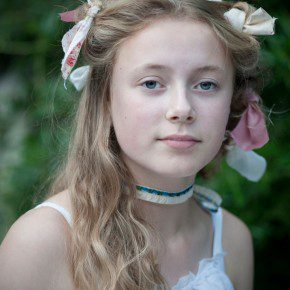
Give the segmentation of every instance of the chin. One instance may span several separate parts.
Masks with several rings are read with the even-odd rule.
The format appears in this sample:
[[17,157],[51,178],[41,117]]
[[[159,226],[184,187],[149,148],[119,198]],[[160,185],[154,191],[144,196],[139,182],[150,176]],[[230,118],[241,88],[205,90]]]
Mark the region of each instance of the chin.
[[192,176],[193,177],[197,174],[200,169],[199,170],[195,168],[175,168],[167,168],[169,167],[165,168],[160,173],[160,167],[158,171],[155,171],[155,174],[168,178],[188,178]]

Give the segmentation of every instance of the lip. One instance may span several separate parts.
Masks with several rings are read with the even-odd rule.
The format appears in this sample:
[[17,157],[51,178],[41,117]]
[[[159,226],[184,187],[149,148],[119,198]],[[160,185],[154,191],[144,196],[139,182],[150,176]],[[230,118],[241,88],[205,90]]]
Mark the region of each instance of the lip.
[[158,140],[164,140],[181,141],[192,141],[199,142],[201,141],[196,138],[190,135],[178,135],[174,134],[176,135],[170,135],[164,138]]
[[191,148],[192,147],[201,141],[194,137],[189,135],[171,135],[159,140],[163,142],[169,146],[174,148],[183,149]]

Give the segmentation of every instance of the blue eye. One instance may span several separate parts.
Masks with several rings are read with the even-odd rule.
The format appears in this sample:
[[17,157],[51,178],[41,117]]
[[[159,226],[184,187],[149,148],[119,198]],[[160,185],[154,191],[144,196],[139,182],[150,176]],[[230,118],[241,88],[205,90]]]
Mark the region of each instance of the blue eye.
[[214,87],[218,87],[217,86],[215,83],[211,82],[201,82],[200,85],[205,91],[209,90],[211,87],[212,84]]
[[145,83],[146,88],[151,90],[156,88],[156,86],[158,82],[153,80],[147,80],[149,81],[145,81],[142,85],[144,85]]

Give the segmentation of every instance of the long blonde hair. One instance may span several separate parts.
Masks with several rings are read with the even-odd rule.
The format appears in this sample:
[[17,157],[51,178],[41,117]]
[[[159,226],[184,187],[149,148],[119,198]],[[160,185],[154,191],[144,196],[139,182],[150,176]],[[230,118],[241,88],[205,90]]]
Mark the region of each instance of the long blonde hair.
[[[120,44],[155,20],[164,17],[198,20],[208,24],[216,34],[225,48],[235,68],[235,81],[230,114],[227,129],[232,131],[248,104],[243,93],[248,85],[258,92],[261,87],[259,80],[259,42],[252,36],[236,31],[223,19],[223,13],[234,6],[243,10],[249,15],[255,8],[244,2],[229,3],[200,0],[114,0],[104,2],[104,9],[97,15],[82,49],[84,59],[91,67],[90,78],[82,94],[73,126],[72,136],[67,155],[55,176],[48,195],[51,196],[67,188],[71,197],[73,223],[69,248],[71,269],[76,289],[86,290],[141,289],[156,289],[157,285],[169,288],[159,269],[157,258],[158,249],[162,243],[157,231],[144,219],[141,211],[135,203],[136,197],[135,180],[120,156],[120,149],[113,128],[109,111],[110,83],[114,64]],[[82,20],[88,4],[83,4],[79,9],[78,18]],[[230,140],[226,139],[218,154],[224,154],[224,147]]]

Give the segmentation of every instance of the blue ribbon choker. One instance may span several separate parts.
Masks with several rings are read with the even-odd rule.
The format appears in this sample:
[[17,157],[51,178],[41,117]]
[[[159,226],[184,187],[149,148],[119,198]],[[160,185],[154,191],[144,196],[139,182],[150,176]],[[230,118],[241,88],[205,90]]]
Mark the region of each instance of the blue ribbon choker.
[[212,190],[198,185],[194,184],[179,192],[168,192],[155,189],[139,185],[136,185],[137,193],[138,198],[146,201],[153,202],[161,204],[179,204],[184,202],[193,196],[199,203],[202,207],[212,212],[216,212],[222,201],[222,199],[219,194]]

